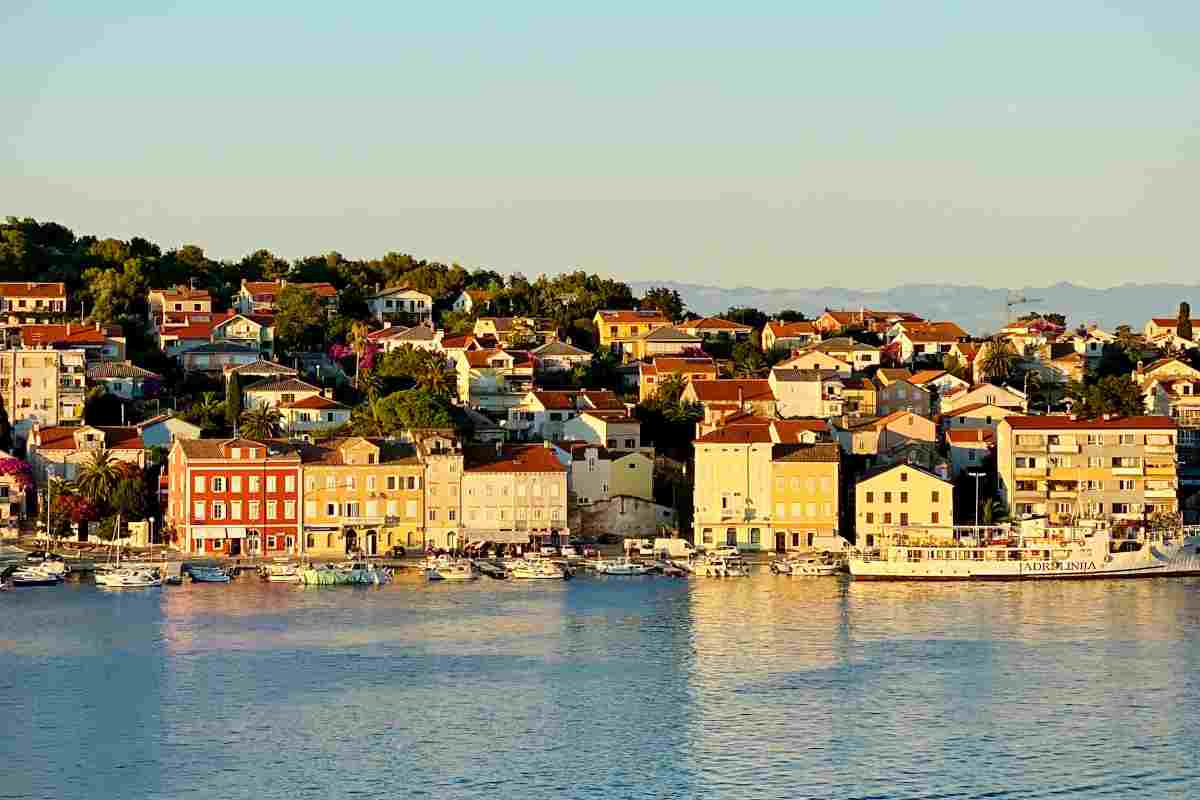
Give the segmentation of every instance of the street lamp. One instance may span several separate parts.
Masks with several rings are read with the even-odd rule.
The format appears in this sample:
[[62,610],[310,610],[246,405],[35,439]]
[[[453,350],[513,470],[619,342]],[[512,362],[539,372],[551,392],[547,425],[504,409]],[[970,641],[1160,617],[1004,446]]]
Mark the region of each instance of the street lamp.
[[979,479],[987,474],[982,471],[971,471],[966,474],[971,477],[975,478],[975,533],[978,537],[979,517]]

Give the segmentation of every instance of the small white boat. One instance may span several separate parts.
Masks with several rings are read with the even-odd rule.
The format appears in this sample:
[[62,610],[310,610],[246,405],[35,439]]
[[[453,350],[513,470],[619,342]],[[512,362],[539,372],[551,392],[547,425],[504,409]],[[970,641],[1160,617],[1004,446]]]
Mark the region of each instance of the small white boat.
[[5,572],[8,581],[15,587],[26,587],[55,586],[63,582],[63,575],[53,570],[45,568],[41,563],[8,567]]
[[694,572],[698,575],[709,577],[745,577],[749,575],[749,569],[743,560],[737,557],[715,556],[710,556],[702,560],[696,562]]
[[828,557],[794,557],[774,560],[771,564],[771,571],[777,574],[796,576],[834,576],[838,570],[838,564]]
[[476,580],[479,576],[473,563],[466,559],[453,559],[442,557],[427,563],[426,568],[426,578],[431,581],[455,581],[459,582]]
[[568,577],[566,572],[551,561],[544,559],[526,560],[515,562],[510,569],[510,575],[513,579],[532,580],[564,580]]
[[647,575],[651,570],[651,566],[626,558],[610,560],[602,560],[595,562],[595,571],[600,574],[616,576],[626,576]]
[[156,570],[121,568],[96,573],[95,578],[96,585],[108,588],[148,588],[161,586],[163,582],[161,575]]
[[191,566],[188,571],[193,582],[214,583],[226,583],[230,582],[231,578],[228,572],[218,567],[202,566]]

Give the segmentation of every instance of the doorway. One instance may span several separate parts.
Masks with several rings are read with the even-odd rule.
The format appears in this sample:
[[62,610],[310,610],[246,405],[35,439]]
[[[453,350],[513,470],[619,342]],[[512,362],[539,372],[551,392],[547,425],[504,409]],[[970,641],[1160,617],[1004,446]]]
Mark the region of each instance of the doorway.
[[780,553],[785,552],[787,547],[787,536],[785,532],[776,532],[775,537],[775,550]]

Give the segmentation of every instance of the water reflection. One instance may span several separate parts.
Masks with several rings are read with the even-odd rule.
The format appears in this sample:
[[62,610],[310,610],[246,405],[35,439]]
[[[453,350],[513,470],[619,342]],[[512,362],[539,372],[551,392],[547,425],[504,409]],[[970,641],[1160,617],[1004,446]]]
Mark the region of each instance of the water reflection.
[[1200,698],[1195,672],[1200,604],[1195,580],[1013,584],[891,584],[762,575],[746,579],[595,578],[569,582],[434,584],[406,580],[384,587],[299,587],[242,579],[229,586],[195,584],[152,592],[101,593],[86,585],[9,593],[0,622],[0,796],[158,797],[191,794],[226,798],[422,794],[444,797],[979,797],[1108,796],[1187,797],[1200,788],[1193,749]]

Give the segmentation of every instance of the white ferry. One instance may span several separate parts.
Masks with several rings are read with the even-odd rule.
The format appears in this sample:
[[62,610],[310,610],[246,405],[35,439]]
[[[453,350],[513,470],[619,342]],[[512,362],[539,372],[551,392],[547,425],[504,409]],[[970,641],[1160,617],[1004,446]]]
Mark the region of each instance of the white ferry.
[[849,560],[850,573],[857,580],[1002,580],[1112,578],[1200,575],[1200,525],[1162,530],[1115,532],[1103,523],[1085,523],[1079,527],[1045,528],[1039,520],[1027,520],[1016,526],[955,528],[951,539],[942,528],[934,539],[927,530],[919,528],[897,528],[876,537],[878,547],[852,550]]

